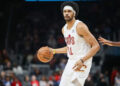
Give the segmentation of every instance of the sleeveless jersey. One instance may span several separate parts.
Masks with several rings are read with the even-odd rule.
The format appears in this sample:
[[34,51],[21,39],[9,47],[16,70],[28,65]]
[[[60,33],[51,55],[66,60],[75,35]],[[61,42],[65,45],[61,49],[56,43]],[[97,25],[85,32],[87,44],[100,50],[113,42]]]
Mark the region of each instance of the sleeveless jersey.
[[90,70],[92,63],[92,57],[83,63],[88,67],[86,68],[83,67],[80,69],[85,71],[83,72],[79,72],[79,71],[77,72],[73,70],[75,69],[72,69],[76,62],[77,61],[83,58],[88,53],[91,48],[90,44],[86,42],[84,38],[77,33],[76,28],[78,23],[83,21],[76,20],[71,29],[67,29],[67,24],[65,24],[63,28],[64,30],[64,35],[65,41],[67,45],[67,54],[68,58],[69,58],[64,70],[64,72],[63,72],[61,80],[62,80],[60,86],[65,86],[62,84],[66,83],[63,81],[67,80],[65,79],[68,78],[67,82],[68,81],[70,80],[71,82],[75,80],[75,79],[79,79],[77,80],[81,83],[83,83],[81,80],[81,79],[85,81],[86,77],[87,78],[90,71]]
[[[80,21],[81,22],[83,21],[76,20],[74,24],[71,29],[67,29],[67,24],[65,24],[64,28],[63,26],[64,30],[64,35],[65,41],[67,45],[67,57],[68,55],[69,59],[74,60],[78,60],[85,56],[90,49],[90,47],[91,49],[90,44],[87,43],[84,38],[79,35],[78,34],[76,30],[77,25]],[[89,58],[88,62],[90,60]]]

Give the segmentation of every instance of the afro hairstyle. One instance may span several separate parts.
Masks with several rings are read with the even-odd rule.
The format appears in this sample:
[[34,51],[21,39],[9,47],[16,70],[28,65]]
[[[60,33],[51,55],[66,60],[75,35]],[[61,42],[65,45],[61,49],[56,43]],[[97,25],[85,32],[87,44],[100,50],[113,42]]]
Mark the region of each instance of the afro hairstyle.
[[65,1],[67,2],[63,2],[61,5],[61,11],[63,14],[63,8],[66,6],[70,6],[76,11],[76,15],[77,17],[79,12],[79,8],[78,4],[72,1]]

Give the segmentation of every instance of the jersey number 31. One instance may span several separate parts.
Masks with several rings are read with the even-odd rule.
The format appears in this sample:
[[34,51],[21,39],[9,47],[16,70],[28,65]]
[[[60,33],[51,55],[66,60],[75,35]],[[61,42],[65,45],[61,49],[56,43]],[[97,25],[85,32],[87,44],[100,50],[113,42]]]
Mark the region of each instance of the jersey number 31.
[[68,51],[69,54],[72,55],[73,55],[72,48],[71,47],[67,47]]

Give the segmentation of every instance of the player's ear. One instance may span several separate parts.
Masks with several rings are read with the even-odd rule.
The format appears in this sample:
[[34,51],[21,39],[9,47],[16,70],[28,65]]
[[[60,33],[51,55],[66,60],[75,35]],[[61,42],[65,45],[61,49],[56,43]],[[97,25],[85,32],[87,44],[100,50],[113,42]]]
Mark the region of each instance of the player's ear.
[[74,14],[74,18],[76,16],[75,12]]

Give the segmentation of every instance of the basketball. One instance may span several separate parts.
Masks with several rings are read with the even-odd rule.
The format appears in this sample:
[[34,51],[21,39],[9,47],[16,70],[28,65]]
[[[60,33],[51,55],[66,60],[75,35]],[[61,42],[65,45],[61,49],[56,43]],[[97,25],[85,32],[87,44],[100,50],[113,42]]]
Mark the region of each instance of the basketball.
[[53,53],[51,49],[47,46],[46,47],[42,47],[38,50],[37,55],[38,60],[44,63],[46,63],[52,60],[53,56]]

